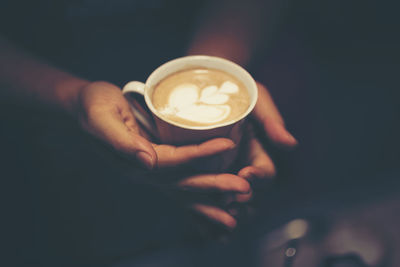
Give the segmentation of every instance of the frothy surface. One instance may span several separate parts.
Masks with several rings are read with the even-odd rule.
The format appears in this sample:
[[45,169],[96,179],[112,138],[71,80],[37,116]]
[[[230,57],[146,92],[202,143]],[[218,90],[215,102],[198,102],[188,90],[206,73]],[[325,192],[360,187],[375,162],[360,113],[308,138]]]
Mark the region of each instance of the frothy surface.
[[175,73],[162,80],[155,88],[152,99],[154,105],[161,115],[176,122],[191,126],[199,126],[216,124],[235,119],[247,110],[249,103],[249,97],[243,84],[238,80],[232,76],[222,71],[210,69],[191,69]]

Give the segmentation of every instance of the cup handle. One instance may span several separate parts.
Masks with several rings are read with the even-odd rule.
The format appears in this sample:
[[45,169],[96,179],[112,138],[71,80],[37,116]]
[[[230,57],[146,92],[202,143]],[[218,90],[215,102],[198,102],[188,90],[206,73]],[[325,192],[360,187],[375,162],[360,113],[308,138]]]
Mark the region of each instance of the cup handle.
[[[140,108],[131,103],[130,104],[131,108],[134,115],[137,121],[154,137],[158,138],[158,136],[155,124],[152,118],[145,111],[142,106]],[[134,93],[139,94],[143,97],[144,97],[145,88],[145,84],[141,82],[137,81],[131,81],[124,86],[122,90],[123,95],[126,97],[125,95],[130,93]]]

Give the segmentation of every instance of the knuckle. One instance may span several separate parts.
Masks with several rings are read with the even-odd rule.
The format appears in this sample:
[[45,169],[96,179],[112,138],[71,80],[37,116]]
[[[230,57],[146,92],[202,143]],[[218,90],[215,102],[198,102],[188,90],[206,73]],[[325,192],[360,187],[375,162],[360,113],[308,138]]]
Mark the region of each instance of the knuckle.
[[185,154],[185,158],[188,160],[190,160],[196,157],[198,157],[201,152],[200,145],[193,145],[189,147],[188,147],[186,152]]

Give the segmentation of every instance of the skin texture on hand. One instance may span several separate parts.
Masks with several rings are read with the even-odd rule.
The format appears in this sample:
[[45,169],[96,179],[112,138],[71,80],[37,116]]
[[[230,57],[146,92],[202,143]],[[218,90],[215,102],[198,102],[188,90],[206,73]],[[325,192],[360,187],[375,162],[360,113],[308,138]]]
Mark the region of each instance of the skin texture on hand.
[[[167,191],[191,209],[212,221],[229,229],[236,227],[237,221],[233,214],[225,209],[225,203],[229,203],[224,196],[228,196],[232,201],[243,203],[249,201],[252,196],[252,191],[249,181],[256,179],[264,179],[273,177],[276,171],[272,160],[260,143],[252,134],[248,134],[248,149],[245,156],[244,166],[237,174],[231,173],[189,173],[182,171],[185,164],[201,158],[217,154],[235,147],[235,145],[231,140],[223,138],[216,138],[197,145],[192,145],[176,147],[169,145],[153,143],[140,134],[140,129],[131,111],[129,104],[122,94],[120,88],[107,82],[93,82],[82,88],[78,97],[77,112],[80,123],[85,130],[107,145],[128,162],[140,162],[150,171],[143,175],[147,181],[141,181],[163,187]],[[269,94],[263,86],[259,84],[259,99],[252,115],[263,127],[267,135],[272,141],[280,146],[292,146],[297,143],[285,129],[282,119]],[[170,181],[162,178],[172,171],[176,174],[177,178]],[[220,196],[211,198],[204,199],[205,194],[211,196]],[[249,127],[249,133],[253,132]]]
[[[232,216],[222,210],[212,206],[208,207],[204,203],[192,202],[188,199],[193,199],[196,194],[201,195],[205,193],[210,194],[216,193],[221,194],[228,193],[247,193],[251,190],[248,181],[240,176],[229,174],[204,174],[194,173],[186,174],[181,178],[179,174],[180,167],[191,161],[232,149],[235,145],[231,140],[223,138],[216,138],[197,145],[192,145],[176,147],[169,145],[152,143],[140,134],[140,130],[128,103],[117,86],[106,82],[94,82],[83,88],[80,93],[77,112],[80,123],[85,130],[110,147],[118,154],[129,162],[139,161],[149,170],[138,178],[147,180],[138,182],[149,183],[161,187],[171,195],[178,196],[177,191],[185,192],[185,197],[181,200],[190,208],[196,210],[211,219],[229,228],[234,227],[237,223]],[[171,175],[171,169],[177,178],[170,181],[164,178]]]
[[258,99],[255,107],[251,115],[261,124],[264,129],[266,134],[271,141],[275,144],[279,146],[288,148],[295,147],[298,143],[296,139],[289,133],[285,127],[285,123],[276,106],[269,92],[266,87],[259,83],[257,83],[258,89]]
[[123,96],[120,88],[112,84],[105,82],[94,82],[82,89],[79,96],[78,113],[79,121],[84,129],[113,148],[118,153],[125,158],[129,160],[138,160],[149,169],[175,166],[186,163],[192,160],[225,151],[234,147],[233,141],[223,138],[216,138],[200,144],[176,147],[169,145],[152,143],[140,135],[139,127],[131,111],[129,104]]
[[[292,148],[296,146],[298,142],[285,128],[284,122],[267,89],[262,84],[258,83],[259,97],[255,108],[252,113],[252,117],[257,124],[263,128],[266,136],[273,144],[281,148]],[[237,176],[242,178],[250,183],[256,180],[264,180],[273,178],[276,174],[276,169],[272,159],[259,140],[254,135],[253,125],[250,124],[246,130],[245,141],[247,144],[242,156],[244,160],[240,165],[245,165],[238,171]],[[200,202],[193,204],[193,209],[207,218],[212,221],[217,222],[229,229],[234,229],[237,225],[237,217],[239,213],[239,209],[248,208],[246,205],[239,208],[228,208],[233,203],[246,203],[252,199],[252,188],[246,193],[228,193],[224,195],[219,203],[209,203]]]

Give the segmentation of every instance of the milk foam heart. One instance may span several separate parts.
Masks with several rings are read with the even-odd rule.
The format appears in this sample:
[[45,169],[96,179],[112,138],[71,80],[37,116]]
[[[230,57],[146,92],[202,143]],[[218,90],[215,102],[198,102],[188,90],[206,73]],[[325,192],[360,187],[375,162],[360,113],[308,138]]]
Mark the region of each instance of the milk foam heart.
[[205,88],[201,89],[196,86],[196,85],[188,83],[179,85],[172,90],[168,100],[168,106],[160,112],[171,115],[173,114],[183,119],[200,123],[216,123],[223,120],[229,116],[231,110],[230,106],[224,104],[229,100],[230,96],[229,94],[233,94],[238,92],[238,86],[232,82],[226,81],[219,88],[215,85],[206,86]]
[[194,105],[192,104],[196,103],[199,97],[199,89],[196,85],[192,84],[182,84],[182,85],[175,87],[175,89],[170,93],[168,104],[169,102],[169,107],[174,108],[178,110],[184,109],[187,106]]
[[205,105],[199,104],[195,104],[177,112],[175,115],[183,119],[184,119],[201,123],[216,123],[224,119],[229,115],[230,111],[230,107],[226,105],[212,106]]
[[221,86],[219,91],[222,93],[226,93],[231,94],[238,93],[239,89],[238,85],[232,82],[228,81],[225,81]]
[[220,92],[220,90],[217,86],[213,85],[212,86],[208,86],[203,89],[201,93],[200,101],[205,103],[208,104],[214,105],[218,105],[226,103],[229,99],[229,96]]
[[214,125],[234,120],[246,111],[249,105],[249,96],[246,88],[241,81],[229,74],[215,69],[196,68],[181,71],[172,74],[163,79],[155,88],[152,97],[152,102],[161,117],[183,125],[192,126]]

